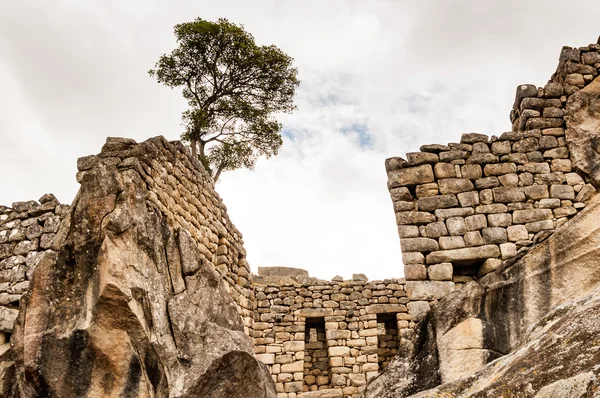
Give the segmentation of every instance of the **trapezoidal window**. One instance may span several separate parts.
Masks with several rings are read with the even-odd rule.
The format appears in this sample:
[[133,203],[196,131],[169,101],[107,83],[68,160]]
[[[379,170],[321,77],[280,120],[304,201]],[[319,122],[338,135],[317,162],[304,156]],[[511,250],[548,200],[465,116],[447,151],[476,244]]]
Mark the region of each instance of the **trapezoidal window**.
[[321,389],[329,388],[329,362],[326,339],[325,328],[325,322],[322,316],[317,318],[306,318],[305,336],[304,375],[304,391],[315,391]]
[[397,353],[399,345],[399,334],[396,313],[382,313],[377,315],[378,339],[378,363],[380,372],[386,368]]

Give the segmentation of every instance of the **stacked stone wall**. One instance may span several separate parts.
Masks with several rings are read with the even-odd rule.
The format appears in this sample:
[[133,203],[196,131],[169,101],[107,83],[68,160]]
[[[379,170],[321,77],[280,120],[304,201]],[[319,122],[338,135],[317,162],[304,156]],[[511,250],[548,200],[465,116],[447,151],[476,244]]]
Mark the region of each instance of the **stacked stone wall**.
[[62,219],[69,213],[70,209],[69,205],[61,205],[53,194],[46,194],[38,201],[16,202],[9,207],[0,205],[0,344],[4,344],[12,334],[14,322],[18,314],[19,303],[22,295],[28,291],[33,271],[41,255],[51,249]]
[[415,325],[441,297],[454,287],[453,282],[444,282],[446,289],[429,289],[425,292],[416,291],[414,283],[405,283],[404,279],[392,279],[380,281],[352,280],[323,281],[305,277],[296,277],[266,281],[258,277],[255,284],[257,311],[254,327],[254,346],[258,358],[268,365],[275,381],[279,398],[312,397],[354,397],[361,391],[367,380],[379,374],[401,346],[407,349],[411,344]]
[[584,208],[596,190],[586,174],[577,169],[570,148],[567,106],[569,98],[594,80],[600,69],[600,45],[593,44],[579,49],[566,47],[562,50],[556,72],[546,86],[522,85],[517,88],[516,97],[511,113],[512,131],[491,137],[476,133],[464,133],[459,143],[423,145],[419,152],[409,153],[403,158],[386,159],[389,188],[395,211],[407,280],[423,280],[465,282],[516,262],[534,245],[550,236],[552,232]]

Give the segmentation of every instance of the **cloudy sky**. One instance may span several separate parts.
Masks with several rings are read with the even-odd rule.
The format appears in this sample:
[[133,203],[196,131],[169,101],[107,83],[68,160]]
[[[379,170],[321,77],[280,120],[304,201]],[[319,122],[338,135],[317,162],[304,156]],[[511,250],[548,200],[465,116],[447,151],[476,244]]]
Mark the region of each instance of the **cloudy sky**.
[[561,45],[581,46],[595,42],[600,33],[598,0],[568,2],[545,0],[426,1],[328,0],[178,1],[168,0],[0,0],[0,203],[9,205],[14,201],[36,199],[46,192],[54,192],[61,202],[71,203],[78,188],[75,177],[77,157],[98,152],[107,136],[126,136],[140,141],[158,134],[176,140],[180,133],[180,116],[186,105],[179,92],[161,86],[146,74],[158,57],[174,47],[173,25],[200,17],[211,21],[223,17],[244,25],[260,44],[275,44],[295,59],[302,83],[297,93],[298,111],[281,119],[286,133],[283,149],[277,158],[260,161],[254,171],[241,170],[224,174],[217,188],[228,207],[231,218],[244,235],[251,267],[279,265],[307,268],[314,277],[330,278],[337,274],[347,277],[356,272],[365,272],[371,279],[402,276],[401,257],[392,206],[387,192],[384,159],[418,149],[421,144],[455,142],[464,131],[497,134],[510,129],[508,117],[516,85],[523,83],[543,85],[554,71]]

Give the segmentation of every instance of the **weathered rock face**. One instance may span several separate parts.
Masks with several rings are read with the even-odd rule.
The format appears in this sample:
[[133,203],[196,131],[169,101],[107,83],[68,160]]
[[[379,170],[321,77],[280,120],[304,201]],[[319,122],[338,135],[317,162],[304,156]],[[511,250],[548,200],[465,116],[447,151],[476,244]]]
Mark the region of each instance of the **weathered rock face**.
[[[443,384],[434,390],[419,396],[443,396],[450,391],[457,396],[533,396],[546,385],[587,372],[597,373],[598,359],[592,336],[597,333],[600,323],[596,321],[600,307],[600,268],[597,263],[600,253],[600,196],[595,196],[587,208],[557,231],[547,240],[533,248],[528,254],[510,268],[488,274],[477,283],[472,282],[446,296],[421,324],[411,359],[397,358],[383,374],[368,385],[364,396],[381,398],[407,396]],[[540,334],[539,330],[557,335],[551,338]],[[503,355],[503,358],[484,368],[486,364]],[[428,364],[428,372],[422,373],[423,364]],[[529,369],[526,373],[516,369]],[[582,359],[574,361],[579,354]]]
[[594,81],[581,90],[572,95],[567,103],[567,123],[566,138],[571,150],[571,158],[574,168],[586,174],[592,183],[596,188],[600,188],[600,138],[598,134],[600,130],[600,78],[596,78]]
[[[569,302],[557,307],[529,329],[518,349],[510,354],[500,358],[470,376],[412,396],[414,398],[463,397],[487,397],[580,398],[597,396],[600,385],[600,352],[597,338],[600,333],[600,291],[595,291],[582,299]],[[383,398],[391,395],[376,395]]]
[[45,253],[38,263],[29,292],[23,297],[12,340],[17,382],[13,395],[21,397],[230,397],[272,398],[276,396],[274,384],[265,366],[255,358],[238,309],[221,274],[203,261],[195,239],[149,199],[151,195],[140,164],[142,160],[156,158],[157,147],[178,152],[182,149],[158,137],[140,145],[124,139],[109,139],[103,151],[80,177],[81,188],[74,202],[71,214],[61,225],[51,251]]

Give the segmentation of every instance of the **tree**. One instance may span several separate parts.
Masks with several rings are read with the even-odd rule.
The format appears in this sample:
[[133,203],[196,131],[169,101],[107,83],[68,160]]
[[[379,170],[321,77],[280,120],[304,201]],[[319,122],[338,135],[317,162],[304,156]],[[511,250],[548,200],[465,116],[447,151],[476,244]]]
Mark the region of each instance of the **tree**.
[[198,158],[217,182],[222,171],[243,167],[253,168],[259,155],[269,157],[277,154],[282,144],[281,132],[282,126],[273,115],[277,113],[290,113],[296,108],[292,101],[299,82],[297,78],[297,69],[292,66],[293,59],[274,45],[264,46],[256,45],[254,37],[244,29],[243,25],[238,25],[221,18],[214,22],[206,21],[199,18],[194,21],[175,25],[174,30],[178,46],[169,54],[162,55],[149,74],[168,87],[183,89],[183,95],[191,108],[183,113],[183,140],[190,143],[194,157]]

